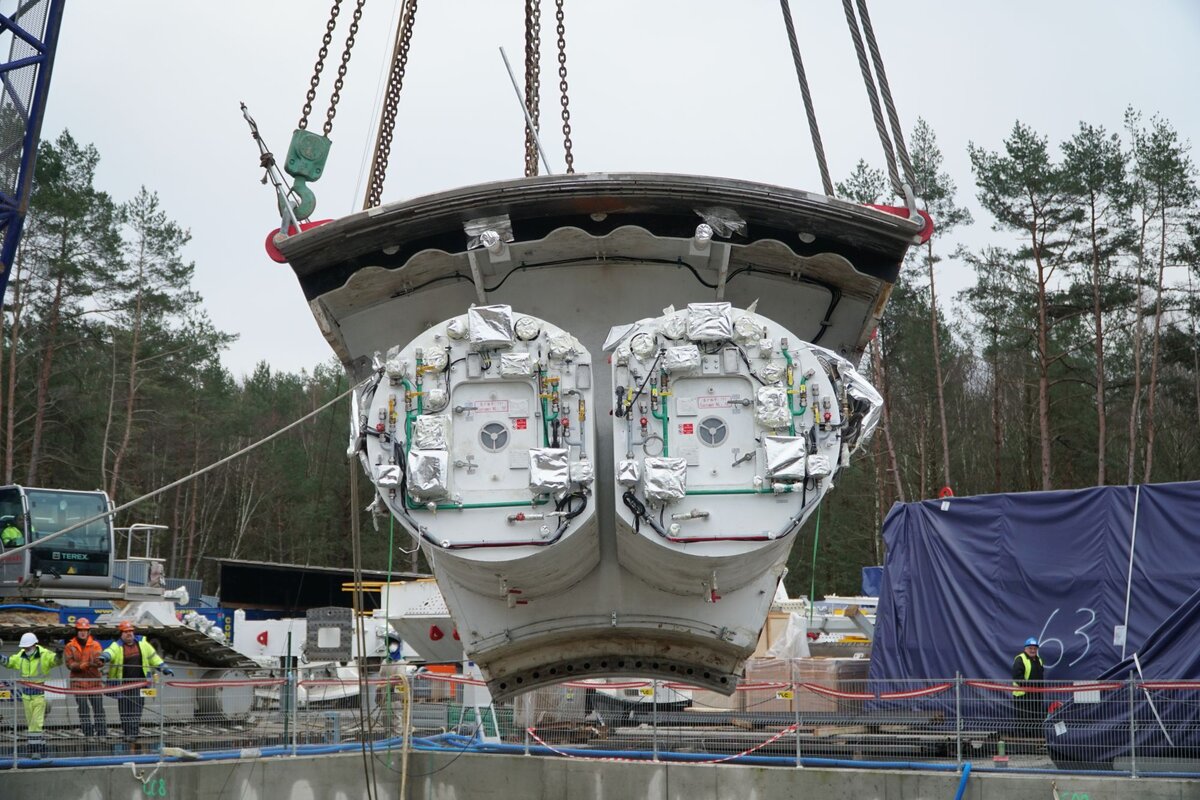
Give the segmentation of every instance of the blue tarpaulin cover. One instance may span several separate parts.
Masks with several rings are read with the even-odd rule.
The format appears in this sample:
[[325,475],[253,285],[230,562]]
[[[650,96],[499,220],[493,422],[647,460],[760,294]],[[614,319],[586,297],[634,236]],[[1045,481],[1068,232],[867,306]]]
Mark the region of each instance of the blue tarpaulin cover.
[[870,669],[871,679],[947,679],[958,673],[970,678],[1008,679],[1012,661],[1028,637],[1038,637],[1048,680],[1095,679],[1147,642],[1147,637],[1200,587],[1200,482],[948,498],[893,506],[883,530],[887,550]]
[[1077,695],[1048,716],[1045,727],[1049,754],[1057,766],[1064,769],[1131,768],[1116,761],[1130,761],[1130,713],[1132,709],[1135,757],[1142,760],[1142,771],[1155,769],[1150,759],[1200,759],[1200,690],[1196,685],[1182,686],[1176,682],[1200,680],[1200,591],[1195,593],[1138,648],[1136,662],[1132,654],[1100,676],[1100,680],[1118,682],[1119,687],[1092,696]]
[[879,566],[867,566],[862,568],[861,573],[861,594],[868,597],[878,597],[881,588],[883,567]]

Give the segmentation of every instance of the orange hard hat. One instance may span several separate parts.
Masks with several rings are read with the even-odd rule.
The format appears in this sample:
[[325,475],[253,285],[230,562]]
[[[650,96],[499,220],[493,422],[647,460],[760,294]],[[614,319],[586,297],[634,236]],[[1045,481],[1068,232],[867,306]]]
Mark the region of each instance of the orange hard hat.
[[91,626],[90,622],[86,618],[82,618],[77,619],[74,627],[78,630],[89,630]]
[[119,631],[123,632],[127,631],[134,632],[134,627],[132,622],[126,620],[121,622],[118,627]]

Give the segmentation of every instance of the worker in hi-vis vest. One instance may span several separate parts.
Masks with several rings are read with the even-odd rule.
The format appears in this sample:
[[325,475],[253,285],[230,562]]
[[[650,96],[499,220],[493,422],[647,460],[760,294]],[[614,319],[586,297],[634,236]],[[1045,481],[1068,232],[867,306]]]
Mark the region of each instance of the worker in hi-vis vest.
[[18,651],[1,664],[20,673],[17,691],[21,698],[27,725],[27,733],[31,754],[35,758],[40,757],[43,745],[42,735],[46,708],[46,698],[42,687],[54,667],[61,663],[60,654],[39,644],[37,636],[31,632],[26,632],[21,637]]
[[1029,737],[1042,737],[1042,725],[1046,716],[1046,704],[1042,693],[1028,690],[1042,686],[1045,675],[1045,666],[1038,653],[1038,640],[1032,637],[1026,640],[1022,651],[1014,659],[1012,669],[1013,686],[1017,688],[1012,692],[1016,721],[1020,734]]
[[174,674],[149,642],[136,636],[133,624],[126,620],[118,625],[120,637],[101,653],[100,659],[108,665],[108,676],[110,680],[125,683],[129,688],[117,693],[117,701],[123,736],[126,740],[135,741],[139,732],[144,703],[140,690],[154,669],[168,676]]

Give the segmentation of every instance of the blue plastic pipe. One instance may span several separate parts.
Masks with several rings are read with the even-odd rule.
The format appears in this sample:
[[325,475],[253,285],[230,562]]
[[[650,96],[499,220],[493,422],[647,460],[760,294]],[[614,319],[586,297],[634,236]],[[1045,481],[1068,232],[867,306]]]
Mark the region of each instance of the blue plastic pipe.
[[967,761],[963,763],[962,770],[962,775],[960,780],[958,786],[954,800],[962,800],[971,770],[971,762]]
[[[27,758],[19,759],[17,763],[19,768],[42,767],[118,766],[129,763],[145,764],[168,763],[196,763],[205,761],[234,760],[244,758],[243,753],[247,751],[255,752],[254,758],[271,756],[292,755],[293,749],[289,744],[263,748],[234,749],[199,753],[197,758],[171,757],[161,757],[157,754],[131,755],[104,757],[80,757],[35,759]],[[294,750],[297,755],[311,755],[330,754],[361,750],[364,746],[360,743],[343,743],[335,745],[301,745]],[[399,737],[377,741],[370,746],[376,749],[386,750],[401,746],[404,738]],[[413,749],[430,750],[445,749],[425,739],[412,739],[411,745]],[[0,769],[11,768],[12,761],[0,764]]]

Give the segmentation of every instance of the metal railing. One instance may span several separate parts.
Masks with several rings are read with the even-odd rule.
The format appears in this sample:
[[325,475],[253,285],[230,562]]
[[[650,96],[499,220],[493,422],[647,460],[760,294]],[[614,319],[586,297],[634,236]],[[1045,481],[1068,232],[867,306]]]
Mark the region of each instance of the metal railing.
[[304,754],[364,746],[393,749],[410,733],[409,744],[583,758],[608,757],[717,763],[732,761],[788,766],[851,762],[951,769],[969,762],[973,769],[1104,771],[1131,775],[1200,774],[1200,682],[1127,680],[1083,683],[1044,682],[1016,696],[1010,682],[956,677],[943,680],[899,681],[813,677],[795,663],[781,662],[776,680],[746,681],[729,698],[683,684],[655,680],[573,681],[529,692],[506,704],[489,704],[482,682],[461,676],[418,673],[406,679],[376,667],[362,680],[353,668],[303,669],[278,677],[213,680],[162,679],[82,690],[45,684],[46,720],[41,735],[29,733],[21,692],[40,687],[11,681],[0,685],[0,768],[70,763],[75,759],[191,759]]

